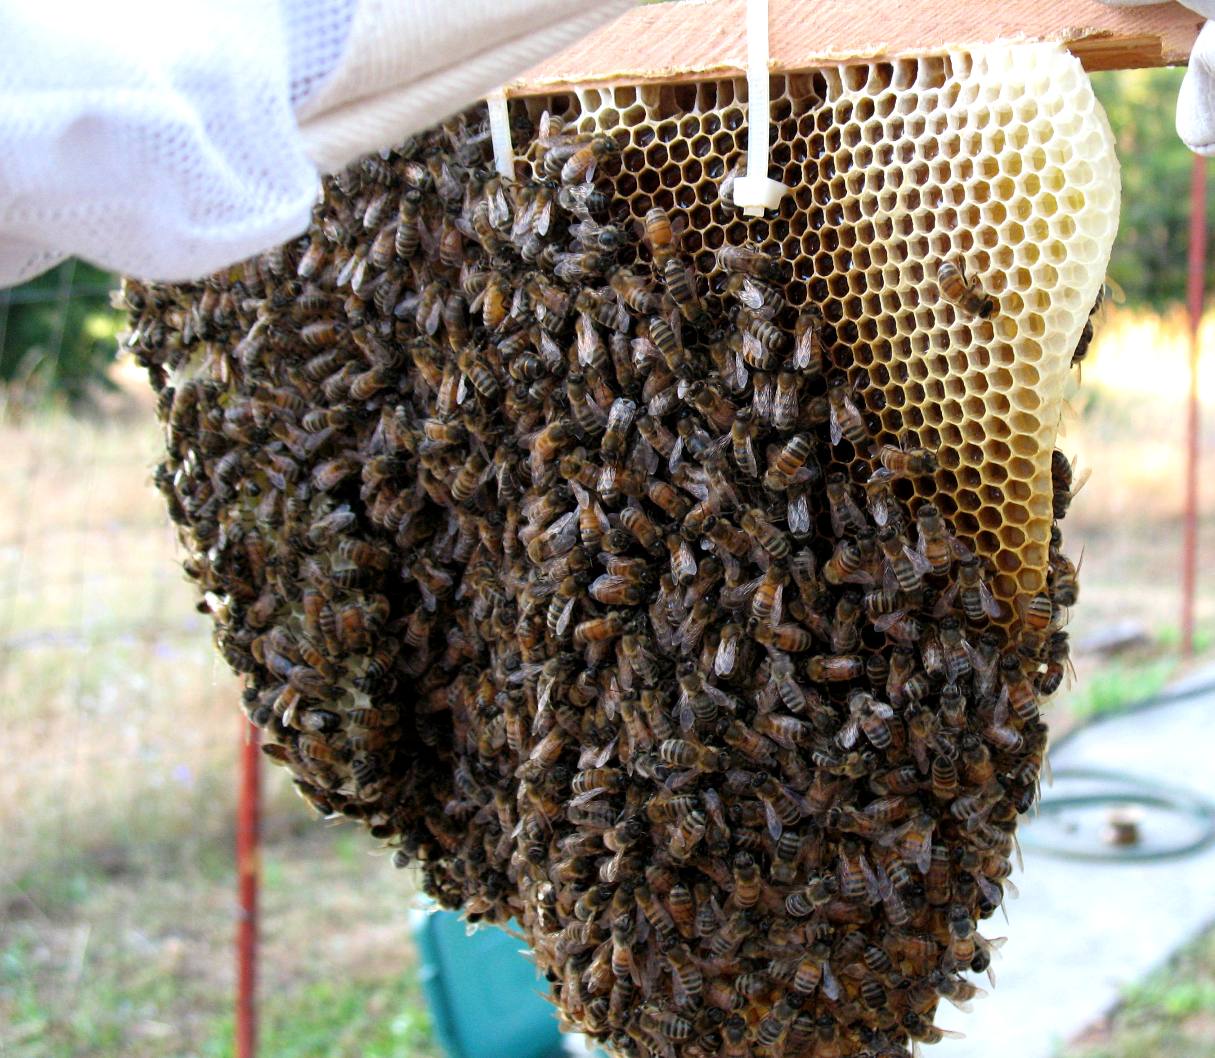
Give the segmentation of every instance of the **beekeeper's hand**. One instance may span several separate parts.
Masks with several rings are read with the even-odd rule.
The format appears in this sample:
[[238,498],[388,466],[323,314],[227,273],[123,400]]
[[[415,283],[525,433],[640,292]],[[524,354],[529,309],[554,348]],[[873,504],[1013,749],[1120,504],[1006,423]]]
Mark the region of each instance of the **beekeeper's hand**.
[[[1199,33],[1191,54],[1178,99],[1176,114],[1176,125],[1179,136],[1191,150],[1203,155],[1215,155],[1215,24],[1208,21]],[[1215,19],[1215,0],[1184,0],[1183,6],[1208,19]],[[1150,6],[1160,0],[1103,0],[1108,6],[1119,7]]]
[[632,5],[632,0],[181,0],[0,0],[0,145],[0,286],[17,283],[74,254],[110,269],[165,280],[199,277],[297,235],[306,229],[321,173],[336,170],[363,153],[391,145],[485,96],[490,90]]

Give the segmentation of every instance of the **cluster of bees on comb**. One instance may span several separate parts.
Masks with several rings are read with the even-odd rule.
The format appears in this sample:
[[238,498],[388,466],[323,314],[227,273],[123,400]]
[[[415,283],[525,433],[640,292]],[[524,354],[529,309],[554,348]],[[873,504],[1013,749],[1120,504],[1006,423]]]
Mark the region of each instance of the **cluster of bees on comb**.
[[[402,865],[419,863],[426,892],[474,921],[517,922],[568,1021],[623,1056],[896,1055],[944,1035],[932,1022],[941,996],[963,1005],[981,989],[964,974],[988,969],[993,945],[976,930],[1010,889],[1017,817],[1034,803],[1048,736],[1037,703],[1059,686],[1068,663],[1064,617],[1076,594],[1075,570],[1053,541],[1047,591],[1011,610],[988,590],[990,570],[908,484],[937,468],[933,451],[877,439],[876,419],[846,382],[847,352],[816,305],[786,303],[787,264],[749,243],[719,248],[720,282],[709,284],[680,253],[679,211],[660,205],[633,219],[611,193],[620,153],[611,137],[576,135],[547,113],[534,130],[517,109],[514,133],[535,174],[511,183],[492,174],[484,112],[465,115],[327,179],[307,236],[196,284],[125,283],[129,347],[157,389],[168,449],[154,476],[190,553],[186,563],[269,754],[321,814],[361,819]],[[937,275],[956,311],[984,319],[1000,309],[951,261]],[[1070,465],[1055,457],[1055,516],[1063,517],[1073,490]]]

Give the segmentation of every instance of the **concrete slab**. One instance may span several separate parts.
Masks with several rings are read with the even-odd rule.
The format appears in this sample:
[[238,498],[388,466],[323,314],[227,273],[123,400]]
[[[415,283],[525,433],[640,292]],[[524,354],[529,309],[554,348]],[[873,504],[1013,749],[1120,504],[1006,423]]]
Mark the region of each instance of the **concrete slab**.
[[[1169,862],[1120,864],[1067,861],[1026,850],[1024,872],[1013,876],[1023,895],[1006,902],[1009,923],[998,914],[981,929],[985,936],[1007,935],[1009,939],[996,963],[998,986],[967,1015],[944,1002],[936,1024],[965,1033],[965,1040],[947,1040],[925,1052],[931,1058],[1048,1058],[1064,1043],[1112,1007],[1126,986],[1138,980],[1215,919],[1215,846],[1197,854]],[[1051,758],[1054,768],[1101,767],[1185,788],[1215,800],[1215,692],[1209,692],[1092,726],[1065,743]],[[1187,679],[1189,687],[1208,685],[1215,680],[1215,667]],[[1045,820],[1022,828],[1026,844],[1048,827]]]

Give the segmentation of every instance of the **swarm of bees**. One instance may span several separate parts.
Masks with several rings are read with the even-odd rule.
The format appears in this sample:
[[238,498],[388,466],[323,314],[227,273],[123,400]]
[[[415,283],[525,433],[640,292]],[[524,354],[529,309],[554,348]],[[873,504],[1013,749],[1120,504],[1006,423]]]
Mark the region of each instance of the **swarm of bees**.
[[[631,222],[612,195],[622,160],[612,137],[579,135],[546,112],[535,129],[517,109],[514,141],[527,147],[535,177],[507,183],[491,172],[483,114],[470,113],[328,179],[308,236],[194,285],[124,284],[129,348],[150,373],[166,433],[166,456],[155,472],[225,659],[245,677],[244,708],[305,799],[323,815],[361,819],[402,865],[419,864],[427,893],[472,920],[518,922],[566,1019],[622,1056],[898,1056],[946,1034],[932,1020],[941,996],[961,1006],[982,991],[966,974],[987,971],[995,944],[977,931],[1011,891],[1017,817],[1034,803],[1048,734],[1038,708],[1069,670],[1065,612],[1077,599],[1076,571],[1053,536],[1046,590],[1011,606],[991,591],[992,568],[911,485],[937,471],[937,453],[885,433],[845,373],[852,360],[817,304],[788,302],[789,265],[747,241],[718,248],[712,286],[681,251],[681,214],[669,201]],[[937,267],[941,294],[980,320],[1000,306],[950,260]],[[1054,518],[1063,518],[1074,489],[1068,460],[1054,453]]]

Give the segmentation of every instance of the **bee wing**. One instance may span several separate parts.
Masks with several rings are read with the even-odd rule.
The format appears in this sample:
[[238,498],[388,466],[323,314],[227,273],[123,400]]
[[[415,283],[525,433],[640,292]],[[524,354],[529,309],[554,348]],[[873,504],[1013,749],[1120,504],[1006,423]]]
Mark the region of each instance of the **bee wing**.
[[798,329],[801,332],[797,334],[793,357],[794,365],[796,369],[805,371],[817,360],[821,361],[821,354],[816,325],[809,325]]
[[950,546],[955,557],[961,561],[966,561],[973,557],[973,552],[960,540],[951,534],[949,537]]
[[[739,176],[745,175],[746,169],[745,163],[739,162],[726,173],[719,185],[719,196],[721,201],[728,206],[734,206],[733,195],[733,189],[735,181]],[[723,261],[720,249],[718,255],[719,265]]]
[[744,390],[747,384],[749,376],[745,362],[739,353],[734,350],[730,350],[728,356],[731,363],[731,369],[728,377],[723,379],[734,392],[740,392]]
[[832,505],[830,509],[830,517],[834,535],[838,538],[844,536],[844,526],[843,521],[836,506]]
[[1004,725],[1008,719],[1009,701],[1009,693],[1007,683],[1002,686],[993,711],[993,721],[998,725]]
[[767,365],[770,359],[770,355],[767,349],[757,337],[749,331],[743,331],[742,340],[744,359],[759,365]]
[[491,225],[498,230],[504,230],[507,224],[511,219],[511,213],[510,204],[503,185],[501,181],[494,181],[492,190],[488,196],[488,214]]
[[861,852],[857,859],[858,865],[863,878],[870,903],[878,903],[881,899],[881,889],[877,878],[865,855]]
[[[436,296],[432,304],[428,306],[425,300],[419,303],[419,317],[418,322],[419,328],[432,337],[436,334],[442,319],[444,304],[441,297]],[[423,310],[428,308],[428,312]]]
[[874,871],[879,899],[885,901],[894,894],[894,887],[881,863],[875,863]]
[[555,213],[555,198],[551,195],[543,194],[537,196],[537,201],[533,215],[533,228],[538,235],[545,236],[549,232]]
[[906,616],[906,611],[902,610],[896,610],[880,616],[873,620],[873,626],[876,631],[883,632],[892,627]]
[[790,388],[782,393],[778,385],[776,398],[773,409],[774,423],[778,428],[786,428],[795,420],[797,413],[797,388]]
[[842,426],[836,412],[835,406],[831,405],[829,413],[829,426],[830,438],[832,446],[838,445],[842,439],[843,435]]
[[652,476],[657,470],[660,463],[658,453],[640,436],[634,440],[627,462],[629,466],[639,469],[647,476]]
[[850,749],[854,747],[860,735],[860,729],[859,720],[853,716],[840,730],[836,736],[836,741],[843,749]]
[[630,348],[633,364],[639,370],[659,356],[657,348],[649,338],[643,337],[636,337],[630,340]]
[[534,197],[527,201],[523,208],[516,213],[510,234],[512,241],[518,242],[526,238],[531,229],[532,220],[536,207]]
[[932,566],[924,556],[918,551],[904,544],[903,552],[914,568],[921,576],[928,574],[932,571]]
[[787,522],[790,532],[796,535],[809,533],[811,525],[811,518],[807,492],[801,490],[790,500],[786,513]]
[[994,596],[985,582],[979,581],[979,595],[983,611],[990,619],[997,620],[1004,616],[1004,607]]
[[[973,1006],[970,1001],[946,994],[944,998],[956,1008],[964,1012],[969,1013],[973,1010]],[[944,1033],[944,1030],[937,1030]]]
[[911,830],[914,821],[908,821],[884,832],[878,835],[875,842],[880,846],[885,847],[891,847],[899,843]]
[[880,528],[884,527],[890,520],[890,514],[885,495],[881,490],[868,495],[868,507],[876,525]]
[[667,789],[675,793],[694,782],[699,778],[699,772],[693,769],[675,773],[667,780],[665,784]]
[[420,244],[427,258],[437,257],[439,240],[433,229],[419,215],[416,219],[416,223]]
[[675,440],[672,451],[668,460],[668,467],[669,471],[673,472],[682,460],[683,442],[682,435]]
[[714,672],[720,676],[728,676],[733,672],[737,656],[738,636],[723,637],[719,642],[714,664]]
[[575,597],[568,600],[564,607],[555,627],[556,636],[559,638],[564,635],[568,628],[573,615],[577,598]]
[[570,807],[578,807],[589,803],[596,798],[607,792],[607,787],[599,787],[587,791],[572,798],[569,802]]
[[575,326],[578,361],[580,365],[584,367],[589,366],[601,359],[604,351],[602,340],[597,332],[589,315],[585,313],[579,313]]
[[931,864],[932,842],[932,833],[930,828],[926,833],[924,838],[919,842],[914,861],[921,874],[927,874]]
[[840,997],[841,993],[841,988],[839,983],[832,970],[829,961],[823,960],[822,965],[821,987],[824,995],[829,999],[836,1002]]
[[[953,608],[953,603],[957,596],[960,586],[958,582],[954,581],[948,587],[938,598],[933,610],[933,616],[938,619],[948,614]],[[968,655],[974,663],[974,655],[967,643]]]
[[765,818],[768,832],[774,841],[779,841],[783,831],[783,825],[771,801],[764,799],[763,801]]
[[780,623],[783,615],[783,600],[784,584],[778,584],[775,591],[773,598],[771,614],[769,621],[770,626],[774,626]]
[[751,277],[746,276],[736,294],[739,301],[748,308],[757,312],[764,307],[764,296],[762,290]]

